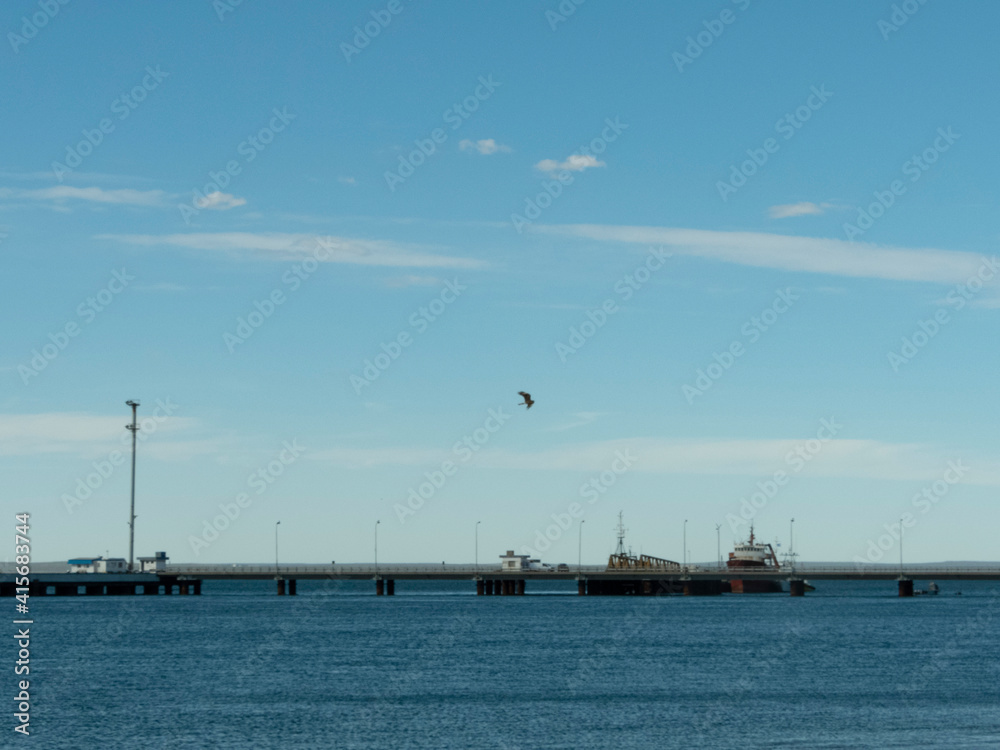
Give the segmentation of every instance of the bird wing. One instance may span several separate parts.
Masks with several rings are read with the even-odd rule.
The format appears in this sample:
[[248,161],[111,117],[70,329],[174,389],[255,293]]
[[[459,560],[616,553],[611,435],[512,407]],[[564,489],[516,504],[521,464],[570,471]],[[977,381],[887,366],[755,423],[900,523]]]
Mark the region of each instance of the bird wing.
[[522,391],[521,391],[517,393],[526,399],[526,400],[530,400],[530,394]]

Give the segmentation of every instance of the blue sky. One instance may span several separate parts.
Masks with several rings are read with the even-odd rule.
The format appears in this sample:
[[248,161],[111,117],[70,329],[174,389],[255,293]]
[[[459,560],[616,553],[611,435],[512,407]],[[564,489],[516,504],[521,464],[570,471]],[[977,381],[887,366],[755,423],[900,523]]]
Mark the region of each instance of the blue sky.
[[[996,459],[997,199],[995,4],[793,2],[587,3],[234,3],[10,5],[2,15],[6,150],[0,168],[0,256],[4,276],[0,448],[8,510],[31,511],[35,559],[128,552],[127,398],[141,401],[135,554],[165,549],[176,562],[270,560],[276,520],[285,561],[370,561],[378,519],[380,561],[472,561],[477,520],[481,562],[513,547],[556,562],[576,560],[581,518],[584,562],[600,562],[614,545],[613,525],[623,510],[633,550],[681,560],[685,519],[691,560],[714,559],[717,523],[723,554],[755,524],[759,537],[786,545],[793,516],[797,552],[811,560],[897,560],[899,519],[904,519],[906,557],[912,561],[994,559],[1000,462]],[[518,406],[520,389],[537,400],[530,412]]]

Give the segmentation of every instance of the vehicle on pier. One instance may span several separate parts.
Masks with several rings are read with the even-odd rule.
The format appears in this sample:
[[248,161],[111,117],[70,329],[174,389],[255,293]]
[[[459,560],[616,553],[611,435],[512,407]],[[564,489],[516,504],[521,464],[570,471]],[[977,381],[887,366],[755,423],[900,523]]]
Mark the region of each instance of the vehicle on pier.
[[[734,572],[740,569],[755,569],[780,570],[780,564],[772,546],[768,544],[756,543],[754,535],[753,526],[751,526],[749,541],[735,545],[734,552],[730,552],[727,567]],[[774,580],[747,580],[736,578],[730,579],[731,593],[778,593],[783,590],[780,581]]]

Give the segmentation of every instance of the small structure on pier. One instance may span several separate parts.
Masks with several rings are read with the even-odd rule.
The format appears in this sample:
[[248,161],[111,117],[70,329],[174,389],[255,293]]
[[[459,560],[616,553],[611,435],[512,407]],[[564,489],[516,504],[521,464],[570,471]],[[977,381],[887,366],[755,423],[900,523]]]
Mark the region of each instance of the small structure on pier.
[[164,551],[157,551],[153,557],[141,556],[138,558],[140,563],[140,572],[147,573],[161,573],[166,571],[166,562],[169,558]]
[[539,561],[532,561],[528,555],[516,555],[513,550],[507,550],[506,555],[499,556],[501,561],[501,569],[506,572],[509,571],[517,571],[528,570],[533,562]]
[[71,559],[67,561],[70,573],[123,573],[127,572],[127,561],[123,558],[106,558],[101,557],[81,558]]

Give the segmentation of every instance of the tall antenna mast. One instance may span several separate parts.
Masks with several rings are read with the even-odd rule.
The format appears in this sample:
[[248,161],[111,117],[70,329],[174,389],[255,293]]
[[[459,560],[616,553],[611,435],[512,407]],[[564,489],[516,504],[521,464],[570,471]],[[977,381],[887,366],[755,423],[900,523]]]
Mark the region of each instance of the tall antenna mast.
[[128,572],[134,572],[133,565],[134,535],[134,522],[136,517],[134,512],[135,502],[135,480],[136,458],[136,435],[139,429],[136,412],[139,402],[130,400],[125,403],[132,408],[133,417],[131,425],[126,425],[126,428],[132,432],[132,460],[131,483],[131,494],[129,523],[130,531]]
[[623,523],[623,512],[619,511],[619,525],[616,527],[617,539],[616,555],[625,555],[626,551],[624,543],[625,533],[625,529]]

